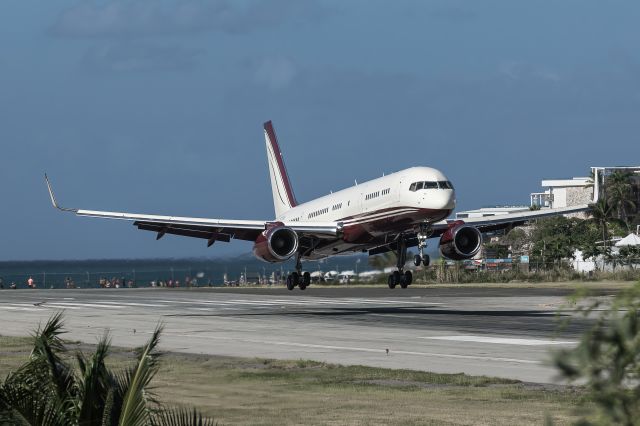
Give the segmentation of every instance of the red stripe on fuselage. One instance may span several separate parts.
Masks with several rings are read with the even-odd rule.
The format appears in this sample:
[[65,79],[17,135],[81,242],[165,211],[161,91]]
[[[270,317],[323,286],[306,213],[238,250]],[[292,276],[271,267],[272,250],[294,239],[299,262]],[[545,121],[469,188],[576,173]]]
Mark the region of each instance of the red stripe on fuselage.
[[[350,243],[363,244],[369,243],[389,234],[397,234],[402,232],[411,230],[416,226],[426,221],[433,223],[441,220],[447,217],[452,210],[418,209],[412,211],[393,214],[393,210],[406,210],[408,207],[397,207],[399,208],[382,209],[368,214],[358,215],[356,221],[344,225],[343,230],[343,240]],[[384,211],[388,212],[388,215],[384,215],[380,217],[367,217]]]

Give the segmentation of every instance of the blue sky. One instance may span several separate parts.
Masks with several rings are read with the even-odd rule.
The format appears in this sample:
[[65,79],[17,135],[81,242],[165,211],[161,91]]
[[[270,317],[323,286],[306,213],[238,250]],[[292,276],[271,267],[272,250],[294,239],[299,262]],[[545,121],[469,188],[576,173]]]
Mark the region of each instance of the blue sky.
[[459,208],[466,209],[487,205],[528,203],[528,193],[539,190],[540,179],[587,175],[589,166],[638,163],[640,124],[640,3],[629,1],[443,1],[155,0],[101,2],[5,0],[0,12],[0,212],[0,259],[45,259],[211,256],[248,252],[252,245],[238,242],[207,247],[203,241],[169,236],[156,243],[153,233],[138,231],[128,223],[79,218],[54,211],[49,204],[42,176],[47,170],[62,203],[71,207],[211,217],[259,219],[272,218],[273,211],[261,125],[270,118],[274,121],[298,200],[306,200],[387,173],[420,164],[440,168],[456,184]]

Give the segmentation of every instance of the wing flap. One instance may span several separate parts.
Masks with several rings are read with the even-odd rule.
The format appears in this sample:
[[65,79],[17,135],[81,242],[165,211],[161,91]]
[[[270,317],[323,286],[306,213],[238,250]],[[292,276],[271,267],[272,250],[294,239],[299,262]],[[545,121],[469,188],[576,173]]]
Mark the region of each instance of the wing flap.
[[157,239],[159,239],[166,234],[185,236],[196,238],[206,239],[209,241],[217,241],[230,242],[232,235],[225,233],[217,232],[213,230],[202,227],[193,227],[154,223],[144,222],[134,222],[134,225],[138,227],[138,229],[155,232],[158,234]]

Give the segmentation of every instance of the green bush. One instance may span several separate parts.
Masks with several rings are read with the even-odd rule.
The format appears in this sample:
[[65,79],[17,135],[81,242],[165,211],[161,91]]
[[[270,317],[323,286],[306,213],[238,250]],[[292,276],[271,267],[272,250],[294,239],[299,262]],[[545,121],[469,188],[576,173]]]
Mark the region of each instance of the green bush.
[[587,390],[587,397],[585,401],[591,409],[580,421],[580,425],[640,425],[640,282],[609,301],[598,299],[585,307],[580,307],[576,310],[587,316],[598,315],[594,326],[584,334],[579,344],[575,349],[560,351],[555,357],[555,363],[562,375],[569,380],[584,383]]

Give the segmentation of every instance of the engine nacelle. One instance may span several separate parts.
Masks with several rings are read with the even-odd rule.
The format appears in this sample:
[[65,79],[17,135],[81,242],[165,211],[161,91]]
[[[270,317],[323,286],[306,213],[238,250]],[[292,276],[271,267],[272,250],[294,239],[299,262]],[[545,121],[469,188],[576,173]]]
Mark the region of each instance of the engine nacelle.
[[469,259],[476,255],[480,249],[482,242],[482,236],[479,230],[473,226],[465,225],[463,221],[457,221],[450,224],[448,229],[442,235],[439,243],[440,253],[446,258],[454,260],[462,260]]
[[256,257],[265,261],[273,263],[286,261],[296,253],[298,249],[299,242],[297,233],[293,229],[280,225],[275,225],[261,233],[256,240],[254,245],[253,252]]

